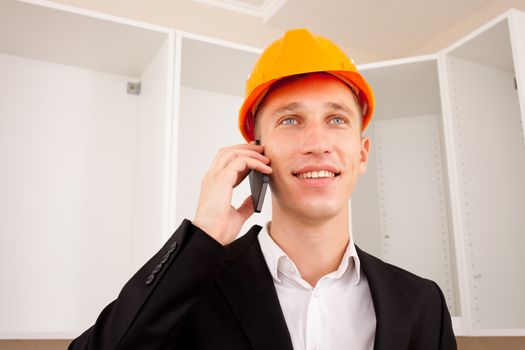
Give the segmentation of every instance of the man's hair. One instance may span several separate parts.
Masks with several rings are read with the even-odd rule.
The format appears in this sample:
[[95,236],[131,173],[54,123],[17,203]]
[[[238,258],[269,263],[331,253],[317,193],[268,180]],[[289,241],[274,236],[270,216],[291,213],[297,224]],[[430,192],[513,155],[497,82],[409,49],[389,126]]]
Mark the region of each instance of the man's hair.
[[[267,96],[282,86],[299,80],[309,75],[315,74],[319,74],[333,77],[337,77],[329,73],[323,72],[312,72],[310,73],[306,73],[294,75],[283,78],[272,84],[256,107],[253,113],[254,123],[254,131],[255,139],[260,139],[258,121],[258,117],[264,108]],[[363,109],[359,102],[359,98],[356,93],[353,87],[350,86],[341,80],[344,84],[345,83],[352,92],[352,95],[358,107],[359,113],[359,124],[361,127],[363,120]]]

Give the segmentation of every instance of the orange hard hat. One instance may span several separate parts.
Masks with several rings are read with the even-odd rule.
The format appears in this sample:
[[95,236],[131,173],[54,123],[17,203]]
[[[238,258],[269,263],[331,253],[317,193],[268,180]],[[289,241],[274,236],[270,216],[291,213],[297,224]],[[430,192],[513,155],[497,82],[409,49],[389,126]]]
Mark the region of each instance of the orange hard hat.
[[256,108],[272,84],[281,79],[289,76],[306,73],[323,72],[329,73],[337,77],[349,85],[357,96],[364,113],[363,117],[362,130],[366,128],[371,118],[374,108],[374,99],[372,90],[369,85],[357,70],[353,61],[348,58],[342,50],[326,38],[312,34],[306,29],[294,29],[286,32],[283,37],[277,40],[264,50],[254,67],[246,83],[245,98],[239,113],[238,124],[243,137],[249,142],[254,140],[254,116]]

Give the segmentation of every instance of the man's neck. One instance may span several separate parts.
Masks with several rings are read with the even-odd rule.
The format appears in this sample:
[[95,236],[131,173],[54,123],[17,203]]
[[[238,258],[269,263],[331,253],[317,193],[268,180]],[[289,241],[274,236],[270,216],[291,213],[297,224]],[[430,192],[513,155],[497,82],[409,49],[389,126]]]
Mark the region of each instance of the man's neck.
[[327,274],[337,270],[348,244],[350,235],[349,233],[348,210],[343,210],[339,215],[321,222],[314,222],[288,215],[283,211],[274,208],[270,227],[267,227],[272,238],[290,258],[297,267],[303,279],[315,287],[320,278]]

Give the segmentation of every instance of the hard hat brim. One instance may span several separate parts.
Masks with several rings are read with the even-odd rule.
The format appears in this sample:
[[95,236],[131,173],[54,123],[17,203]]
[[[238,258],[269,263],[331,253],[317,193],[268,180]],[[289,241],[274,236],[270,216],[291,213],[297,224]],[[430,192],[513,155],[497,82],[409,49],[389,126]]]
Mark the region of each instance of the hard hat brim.
[[[238,119],[238,125],[244,139],[248,142],[255,140],[254,131],[254,105],[260,103],[264,96],[273,84],[280,80],[290,76],[286,76],[270,80],[256,87],[245,100],[240,109]],[[359,73],[350,71],[325,71],[325,73],[329,73],[335,76],[353,88],[357,88],[359,92],[359,98],[365,105],[361,129],[364,132],[369,123],[374,110],[374,99],[371,87]],[[306,72],[309,73],[322,73],[320,72]]]

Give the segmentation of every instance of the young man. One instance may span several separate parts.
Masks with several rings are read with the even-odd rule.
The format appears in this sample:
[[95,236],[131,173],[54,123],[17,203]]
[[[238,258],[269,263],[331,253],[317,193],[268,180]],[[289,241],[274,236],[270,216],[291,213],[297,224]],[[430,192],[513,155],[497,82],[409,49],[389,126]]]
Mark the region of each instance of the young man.
[[[436,284],[383,262],[358,249],[350,238],[348,203],[358,177],[366,171],[370,142],[360,134],[370,120],[373,110],[373,93],[351,61],[332,43],[305,30],[291,30],[273,44],[262,54],[247,84],[247,96],[240,113],[239,123],[243,136],[251,143],[223,148],[219,151],[203,180],[198,206],[193,222],[185,220],[167,243],[126,285],[117,299],[103,311],[95,325],[72,343],[70,349],[331,349],[456,349],[450,318],[442,293]],[[231,206],[232,191],[253,169],[270,175],[272,192],[272,221],[264,228],[254,226],[248,233],[236,240],[242,225],[255,211],[250,197],[237,209]],[[253,143],[256,137],[262,145]]]

